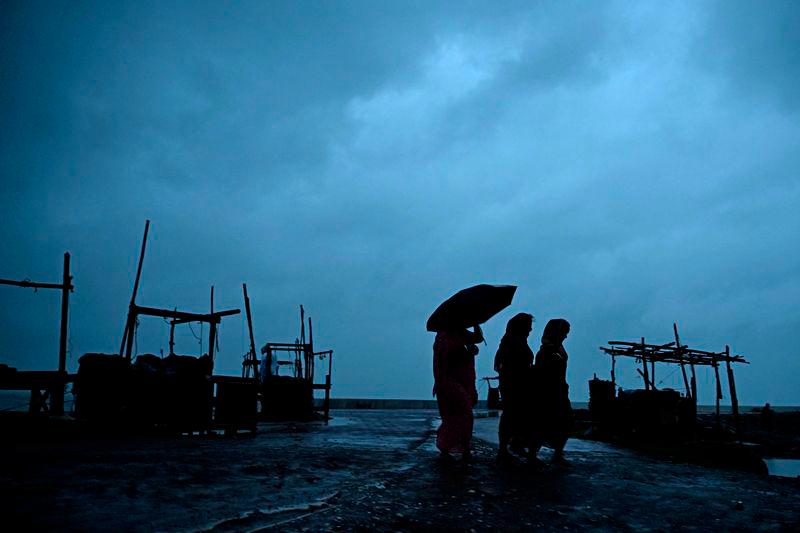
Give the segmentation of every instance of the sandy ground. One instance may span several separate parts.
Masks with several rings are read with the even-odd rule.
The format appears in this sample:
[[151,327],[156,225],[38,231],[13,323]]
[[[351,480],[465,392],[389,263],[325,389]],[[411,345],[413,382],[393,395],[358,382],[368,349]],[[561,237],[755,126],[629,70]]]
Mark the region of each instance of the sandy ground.
[[332,424],[262,424],[256,436],[163,438],[25,443],[4,438],[0,446],[0,499],[6,524],[10,516],[26,530],[284,531],[323,530],[362,531],[581,529],[622,530],[714,529],[719,530],[800,530],[800,480],[767,477],[666,462],[612,446],[575,440],[568,446],[571,468],[545,467],[542,471],[519,464],[501,468],[496,464],[494,438],[497,419],[476,420],[475,459],[469,464],[442,462],[433,445],[436,412],[418,411],[335,411]]

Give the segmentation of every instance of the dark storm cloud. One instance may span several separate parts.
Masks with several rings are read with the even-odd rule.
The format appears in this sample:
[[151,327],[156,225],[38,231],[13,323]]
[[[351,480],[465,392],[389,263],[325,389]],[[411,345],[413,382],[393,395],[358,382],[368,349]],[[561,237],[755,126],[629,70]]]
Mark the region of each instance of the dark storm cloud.
[[[680,323],[686,342],[717,350],[728,344],[754,361],[738,377],[743,402],[797,403],[798,360],[792,337],[800,322],[795,303],[800,295],[800,254],[796,253],[798,184],[797,36],[797,8],[792,4],[632,3],[466,4],[460,5],[332,3],[193,4],[7,5],[2,20],[2,153],[2,277],[56,279],[63,249],[74,255],[77,286],[71,320],[73,368],[80,353],[117,349],[144,218],[154,219],[140,302],[205,310],[210,284],[217,287],[217,307],[241,307],[240,282],[247,281],[254,306],[257,343],[297,336],[296,304],[304,303],[315,319],[318,342],[337,350],[335,385],[338,396],[428,397],[431,335],[423,331],[427,314],[454,290],[479,281],[520,284],[515,306],[489,324],[478,373],[486,375],[506,319],[523,308],[537,315],[533,346],[546,319],[561,315],[572,321],[570,377],[577,400],[586,396],[585,379],[608,370],[596,347],[612,337],[670,341],[672,320]],[[0,343],[3,360],[21,367],[45,368],[55,364],[57,297],[4,288]],[[235,374],[245,342],[240,318],[224,322],[218,369]],[[140,352],[165,348],[165,325],[151,320],[140,329]],[[186,330],[178,349],[193,354],[200,348]],[[635,370],[622,368],[623,386],[636,385]]]

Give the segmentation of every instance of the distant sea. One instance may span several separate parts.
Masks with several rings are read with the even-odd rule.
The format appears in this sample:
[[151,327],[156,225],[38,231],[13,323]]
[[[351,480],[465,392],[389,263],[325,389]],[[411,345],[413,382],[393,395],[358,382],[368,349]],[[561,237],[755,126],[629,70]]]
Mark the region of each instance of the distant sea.
[[[18,391],[14,390],[10,391],[0,390],[0,411],[27,411],[30,397],[29,391]],[[800,411],[800,406],[790,406],[770,405],[777,412],[785,412]],[[698,412],[709,414],[715,411],[715,405],[699,405]],[[740,412],[745,413],[760,409],[763,406],[740,405]],[[398,400],[380,399],[381,404],[396,402],[400,404],[407,402],[422,403],[408,400]],[[578,402],[572,402],[573,408],[580,409],[588,408],[588,402]],[[71,394],[67,394],[65,406],[68,411],[71,407],[74,398]],[[723,404],[720,408],[721,413],[726,414],[731,412],[731,407]],[[365,406],[369,404],[370,399],[357,399],[358,404]],[[430,408],[435,408],[435,403],[429,402],[425,402],[426,406],[430,403]],[[479,410],[485,403],[482,401]]]

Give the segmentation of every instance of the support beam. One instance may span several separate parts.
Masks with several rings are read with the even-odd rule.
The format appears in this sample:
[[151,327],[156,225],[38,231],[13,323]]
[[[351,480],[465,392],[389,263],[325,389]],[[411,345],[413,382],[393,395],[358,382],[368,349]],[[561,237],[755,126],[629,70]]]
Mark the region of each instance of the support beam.
[[256,382],[260,382],[259,376],[258,359],[256,353],[253,330],[250,301],[247,291],[247,287],[245,283],[243,283],[243,291],[249,336],[250,346],[250,365],[243,365],[243,377],[249,377],[249,366],[253,366],[253,375]]
[[64,411],[64,400],[65,386],[64,379],[66,376],[66,363],[68,338],[68,321],[69,295],[72,277],[70,271],[70,255],[67,251],[64,255],[62,288],[60,333],[59,342],[59,363],[58,367],[59,377],[59,381],[52,393],[51,403],[52,407],[52,413],[57,416],[63,415]]
[[680,366],[685,387],[686,395],[688,397],[692,397],[692,392],[691,392],[683,359],[683,348],[680,343],[680,339],[678,334],[677,323],[673,323],[673,327],[676,345],[677,350],[680,361]]
[[716,390],[716,399],[715,406],[716,420],[716,424],[719,428],[720,422],[720,401],[722,398],[722,390],[720,381],[719,370],[719,365],[715,362],[713,366],[715,374]]
[[616,356],[612,355],[611,375],[611,379],[612,385],[615,385],[615,374]]
[[650,383],[648,371],[647,367],[645,338],[643,336],[641,339],[641,360],[643,369],[642,374],[645,384],[645,390],[650,390]]
[[64,289],[73,290],[74,288],[71,284],[55,283],[49,283],[33,282],[26,280],[19,281],[6,279],[0,279],[0,285],[19,286],[17,287],[40,289],[40,288],[47,289]]
[[[120,355],[122,355],[125,348],[131,344],[128,339],[134,333],[128,329],[131,323],[130,316],[132,309],[135,305],[135,301],[138,291],[143,263],[146,247],[147,238],[149,230],[150,220],[146,220],[144,232],[137,269],[134,285],[131,298],[129,305],[129,316],[125,328],[120,348]],[[128,356],[130,359],[130,350],[128,350]]]
[[655,360],[651,358],[651,370],[650,375],[651,385],[653,389],[653,390],[657,390],[655,372]]
[[193,313],[180,311],[169,309],[164,309],[141,306],[134,304],[132,308],[136,315],[140,315],[151,316],[174,319],[177,324],[188,322],[201,322],[219,324],[222,317],[239,314],[242,311],[235,309],[210,313]]
[[[733,369],[729,358],[726,358],[727,376],[728,377],[729,391],[731,399],[731,404],[734,421],[737,434],[739,434],[740,428],[739,409],[734,377]],[[726,354],[729,354],[730,350],[728,345],[726,345]]]

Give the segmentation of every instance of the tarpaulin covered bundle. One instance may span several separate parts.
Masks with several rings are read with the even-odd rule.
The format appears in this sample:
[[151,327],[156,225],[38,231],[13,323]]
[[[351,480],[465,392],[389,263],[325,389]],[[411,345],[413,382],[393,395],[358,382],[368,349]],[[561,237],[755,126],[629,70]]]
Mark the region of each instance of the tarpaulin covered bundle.
[[682,405],[683,401],[679,392],[670,389],[658,390],[641,390],[621,391],[617,401],[617,411],[619,415],[617,422],[623,430],[641,438],[676,438],[681,437],[680,428],[684,426]]
[[255,426],[258,412],[257,394],[258,386],[252,382],[239,382],[222,380],[217,383],[215,410],[214,418],[216,423]]
[[312,385],[309,380],[287,376],[267,376],[262,386],[262,417],[271,420],[307,420],[313,417],[313,394]]
[[136,396],[136,400],[132,408],[132,416],[136,422],[146,425],[164,422],[162,409],[165,383],[162,357],[152,354],[142,354],[137,356],[133,363],[134,383],[134,389],[140,392]]
[[103,421],[123,421],[129,414],[132,401],[132,370],[128,360],[119,355],[113,354],[88,353],[79,358],[79,367],[74,388],[75,398],[75,412],[77,417],[84,420]]
[[207,355],[197,357],[170,355],[164,359],[165,385],[163,399],[164,415],[168,424],[179,426],[200,426],[210,423],[212,415],[213,386],[210,380],[212,365],[211,358]]
[[[614,415],[615,399],[615,384],[610,381],[595,378],[589,381],[589,391],[590,395],[589,404],[589,412],[592,420],[596,428],[610,424]],[[602,429],[611,429],[607,427]]]

